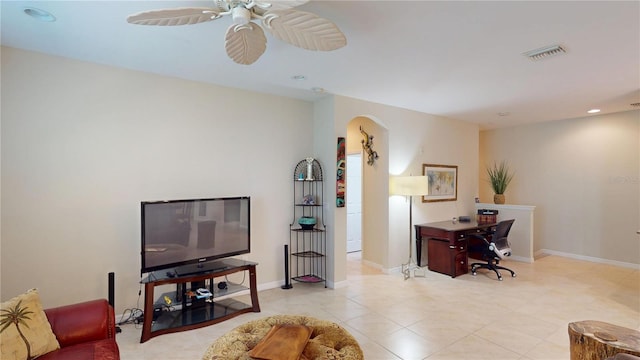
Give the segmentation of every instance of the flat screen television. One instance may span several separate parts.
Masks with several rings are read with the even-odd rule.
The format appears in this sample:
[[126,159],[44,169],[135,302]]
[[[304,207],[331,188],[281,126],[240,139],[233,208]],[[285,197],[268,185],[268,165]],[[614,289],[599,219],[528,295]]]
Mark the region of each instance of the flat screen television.
[[160,270],[171,269],[182,275],[213,270],[216,264],[213,260],[249,253],[250,249],[250,197],[231,197],[200,199],[161,201],[141,201],[141,274]]

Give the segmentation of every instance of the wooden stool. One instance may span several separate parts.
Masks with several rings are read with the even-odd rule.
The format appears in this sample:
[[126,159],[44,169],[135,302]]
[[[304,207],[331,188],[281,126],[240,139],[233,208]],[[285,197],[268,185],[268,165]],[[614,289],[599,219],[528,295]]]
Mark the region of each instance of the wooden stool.
[[622,327],[599,321],[588,320],[568,324],[568,329],[570,341],[570,360],[601,360],[619,353],[625,353],[637,356],[640,356],[640,332],[635,330]]

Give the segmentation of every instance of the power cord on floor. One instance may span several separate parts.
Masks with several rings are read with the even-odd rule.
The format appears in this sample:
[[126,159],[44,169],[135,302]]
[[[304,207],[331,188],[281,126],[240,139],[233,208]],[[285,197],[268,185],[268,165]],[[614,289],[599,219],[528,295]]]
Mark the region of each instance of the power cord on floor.
[[[115,325],[132,324],[136,324],[134,325],[142,324],[144,318],[144,314],[143,310],[138,307],[126,309],[123,312],[119,322]],[[140,302],[141,294],[142,290],[142,286],[140,285],[138,293],[137,306],[139,306]]]
[[129,309],[125,309],[122,314],[120,322],[117,323],[117,325],[130,324],[141,324],[143,321],[143,310],[142,310],[138,308],[133,308]]

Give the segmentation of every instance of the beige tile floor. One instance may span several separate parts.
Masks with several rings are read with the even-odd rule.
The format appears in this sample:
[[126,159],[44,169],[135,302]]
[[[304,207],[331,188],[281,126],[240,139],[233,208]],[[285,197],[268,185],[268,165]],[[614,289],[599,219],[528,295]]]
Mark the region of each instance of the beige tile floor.
[[386,275],[362,264],[357,253],[349,255],[348,286],[340,289],[326,289],[320,285],[294,283],[292,290],[273,289],[259,292],[262,313],[244,314],[222,323],[195,330],[158,336],[140,345],[140,327],[126,324],[117,338],[123,360],[150,359],[200,359],[211,342],[236,326],[251,320],[276,314],[303,314],[337,322],[353,334],[363,348],[366,360],[423,359],[435,360],[450,359],[539,359],[544,360],[569,359],[568,322],[585,320],[598,320],[640,330],[640,270],[619,267],[553,256],[542,257],[532,264],[510,261],[503,263],[518,273],[515,279],[504,275],[504,281],[497,281],[494,274],[481,270],[476,277],[469,274],[454,278],[427,271],[425,276],[404,280],[400,274]]

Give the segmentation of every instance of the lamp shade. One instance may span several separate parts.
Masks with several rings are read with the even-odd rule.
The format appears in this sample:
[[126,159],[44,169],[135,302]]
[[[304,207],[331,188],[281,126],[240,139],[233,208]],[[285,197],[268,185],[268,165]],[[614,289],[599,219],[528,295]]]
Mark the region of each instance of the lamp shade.
[[398,176],[390,178],[390,195],[417,196],[428,195],[428,178],[425,176]]

